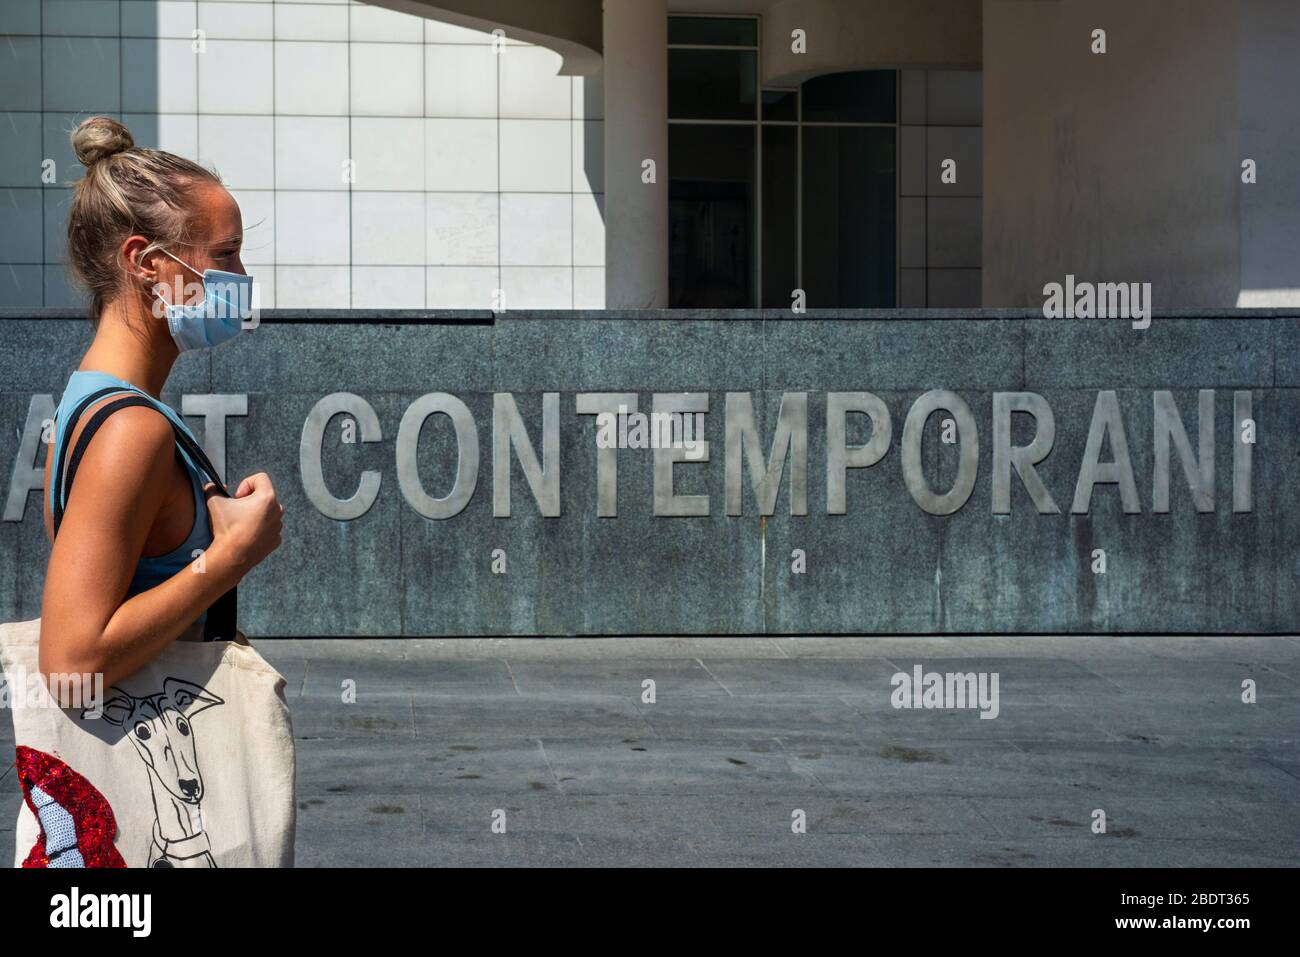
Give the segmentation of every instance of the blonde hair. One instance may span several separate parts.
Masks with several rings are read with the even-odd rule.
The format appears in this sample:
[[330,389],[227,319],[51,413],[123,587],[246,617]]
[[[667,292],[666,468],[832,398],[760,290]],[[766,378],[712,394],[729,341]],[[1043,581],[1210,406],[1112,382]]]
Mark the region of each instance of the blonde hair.
[[188,159],[163,151],[135,146],[128,128],[110,118],[96,115],[83,121],[70,136],[77,159],[86,167],[86,175],[75,183],[68,222],[68,264],[75,279],[91,293],[90,320],[97,324],[105,304],[121,292],[129,274],[120,257],[120,246],[127,237],[137,233],[151,239],[145,253],[173,243],[187,245],[194,204],[192,189],[197,183],[221,183],[217,174]]

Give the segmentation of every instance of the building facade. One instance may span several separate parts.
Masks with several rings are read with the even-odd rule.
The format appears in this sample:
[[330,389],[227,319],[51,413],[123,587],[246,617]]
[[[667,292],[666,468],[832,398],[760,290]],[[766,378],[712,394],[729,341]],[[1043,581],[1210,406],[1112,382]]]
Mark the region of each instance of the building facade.
[[216,167],[242,204],[248,229],[246,263],[258,279],[263,307],[379,309],[1034,307],[1054,281],[1151,282],[1156,307],[1292,306],[1300,302],[1300,66],[1300,8],[1287,0],[701,0],[273,0],[7,0],[0,9],[0,158],[0,306],[77,306],[61,262],[69,183],[79,175],[66,135],[79,118],[101,112],[125,121],[141,144],[161,146]]

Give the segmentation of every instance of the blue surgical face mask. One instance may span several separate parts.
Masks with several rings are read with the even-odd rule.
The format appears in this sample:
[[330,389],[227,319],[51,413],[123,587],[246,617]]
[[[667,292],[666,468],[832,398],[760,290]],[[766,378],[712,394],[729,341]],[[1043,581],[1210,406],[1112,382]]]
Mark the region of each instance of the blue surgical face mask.
[[[209,268],[202,273],[205,295],[201,302],[190,304],[164,304],[169,330],[180,351],[211,347],[232,339],[238,335],[244,322],[253,318],[253,279],[249,276]],[[160,250],[197,275],[199,271],[164,249]]]

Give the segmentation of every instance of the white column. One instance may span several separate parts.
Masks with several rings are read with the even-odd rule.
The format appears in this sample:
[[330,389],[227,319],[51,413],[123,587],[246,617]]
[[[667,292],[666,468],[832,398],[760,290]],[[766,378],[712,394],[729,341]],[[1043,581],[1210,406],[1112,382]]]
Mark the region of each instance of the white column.
[[[668,232],[667,25],[667,0],[603,0],[603,38],[605,107],[604,134],[606,268],[606,308],[666,308],[668,304]],[[655,161],[655,183],[643,183],[643,163],[648,159]]]

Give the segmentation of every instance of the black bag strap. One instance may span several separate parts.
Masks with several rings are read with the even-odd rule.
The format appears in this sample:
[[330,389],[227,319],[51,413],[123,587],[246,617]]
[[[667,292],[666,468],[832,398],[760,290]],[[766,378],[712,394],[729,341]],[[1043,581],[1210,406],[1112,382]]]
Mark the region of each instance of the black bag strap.
[[[65,445],[65,454],[61,455],[55,463],[51,486],[54,492],[52,510],[55,517],[55,527],[57,531],[66,497],[66,487],[65,470],[67,458]],[[120,387],[107,387],[85,396],[72,410],[69,417],[68,430],[69,435],[86,408],[108,395],[125,391]]]
[[[70,493],[76,472],[92,438],[109,416],[123,408],[141,406],[153,408],[165,417],[173,430],[176,443],[191,459],[222,496],[231,497],[222,479],[201,447],[172,418],[161,411],[154,401],[141,394],[128,394],[97,409],[81,432],[70,456],[66,458],[66,475],[62,458],[56,464],[51,486],[57,490],[52,507],[54,533],[56,537],[63,518],[66,496]],[[234,640],[237,609],[237,588],[232,588],[218,599],[208,610],[204,625],[204,640]],[[64,427],[70,431],[87,407],[107,395],[125,391],[119,387],[110,387],[90,394],[75,407]]]

